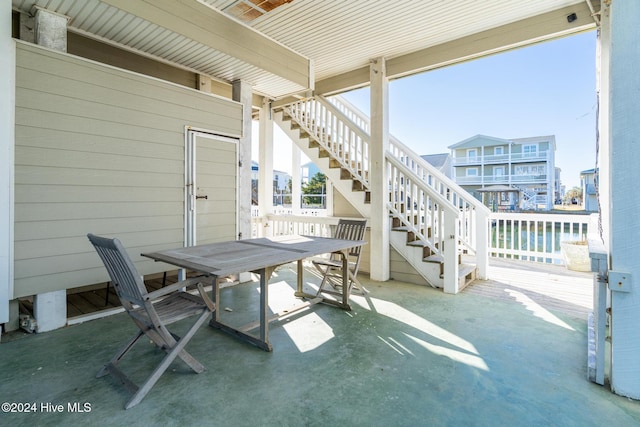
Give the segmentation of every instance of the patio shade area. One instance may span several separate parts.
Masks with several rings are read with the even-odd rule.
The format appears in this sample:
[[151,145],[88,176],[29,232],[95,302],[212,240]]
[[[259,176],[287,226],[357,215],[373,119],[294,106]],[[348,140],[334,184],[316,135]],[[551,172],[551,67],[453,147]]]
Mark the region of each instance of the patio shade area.
[[[96,373],[136,328],[122,313],[42,334],[21,336],[0,345],[0,380],[4,402],[35,403],[36,413],[0,413],[0,425],[132,425],[323,426],[327,425],[368,426],[466,425],[487,426],[556,425],[560,426],[639,425],[640,404],[588,381],[586,361],[587,331],[586,312],[590,303],[590,273],[568,273],[564,268],[525,264],[523,270],[514,270],[514,262],[492,262],[489,281],[476,281],[455,297],[439,290],[395,281],[373,282],[360,275],[368,294],[351,296],[352,312],[319,304],[273,323],[269,332],[274,352],[268,353],[208,326],[201,327],[186,349],[208,369],[198,376],[177,359],[140,404],[129,410],[122,409],[129,393],[111,377],[95,378]],[[222,289],[218,306],[225,321],[240,325],[256,318],[259,283],[250,282]],[[296,286],[295,265],[285,265],[276,271],[270,283],[270,309],[276,313],[298,301],[291,295]],[[121,365],[133,379],[144,378],[163,356],[151,344],[137,346]],[[305,270],[305,287],[313,288],[319,281],[311,267]],[[587,295],[580,298],[562,290],[568,286]]]

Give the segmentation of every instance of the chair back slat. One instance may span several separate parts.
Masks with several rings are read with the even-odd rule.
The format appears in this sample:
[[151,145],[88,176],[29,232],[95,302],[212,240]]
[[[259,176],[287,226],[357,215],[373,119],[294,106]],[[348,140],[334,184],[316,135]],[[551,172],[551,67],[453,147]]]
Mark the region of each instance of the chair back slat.
[[146,288],[142,279],[119,239],[111,239],[97,236],[92,234],[88,234],[88,238],[93,245],[104,264],[112,281],[117,294],[121,301],[125,301],[136,304],[142,305],[147,292]]
[[[366,228],[366,220],[349,220],[341,219],[338,224],[336,230],[334,237],[339,239],[350,240],[363,240]],[[349,249],[349,256],[358,257],[360,254],[362,246],[356,246]]]

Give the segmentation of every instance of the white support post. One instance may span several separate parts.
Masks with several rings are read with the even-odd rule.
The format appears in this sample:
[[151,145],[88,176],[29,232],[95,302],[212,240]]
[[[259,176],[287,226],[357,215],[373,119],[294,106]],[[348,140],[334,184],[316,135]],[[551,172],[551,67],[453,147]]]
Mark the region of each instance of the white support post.
[[640,145],[638,137],[640,133],[640,105],[636,97],[640,91],[640,44],[637,39],[637,20],[640,15],[640,2],[627,0],[611,2],[609,9],[610,38],[608,42],[609,58],[609,92],[601,96],[608,96],[610,104],[609,114],[609,155],[608,164],[610,173],[609,194],[609,205],[605,207],[610,213],[610,250],[611,268],[608,275],[611,292],[611,388],[615,393],[635,399],[640,399],[640,335],[637,330],[640,319],[640,266],[637,255],[640,251],[640,217],[636,214],[640,209],[640,199],[629,196],[636,193],[640,174],[638,163],[640,156]]
[[488,276],[489,256],[489,246],[490,242],[489,239],[490,234],[489,231],[490,224],[488,215],[478,209],[475,214],[476,234],[476,256],[477,278],[483,280],[487,280]]
[[[64,289],[34,295],[34,315],[37,325],[37,332],[44,332],[56,329],[65,326],[67,321],[66,290]],[[61,51],[66,52],[67,48],[67,17],[41,8],[35,8],[35,42],[45,47]]]
[[327,180],[326,183],[326,212],[327,216],[334,216],[334,186],[331,180]]
[[[238,197],[238,238],[241,239],[251,238],[251,154],[252,120],[252,87],[247,81],[235,80],[232,85],[232,99],[243,104],[243,129],[238,148],[239,152]],[[250,274],[246,272],[240,273],[240,282],[245,282],[251,279]]]
[[370,144],[370,171],[371,209],[370,228],[371,279],[379,281],[389,281],[390,267],[390,223],[388,209],[389,180],[385,157],[389,147],[389,113],[388,80],[386,74],[386,60],[381,57],[371,61],[370,66],[371,119],[370,126],[371,137]]
[[597,49],[596,68],[596,81],[599,106],[598,107],[599,112],[598,116],[599,120],[597,124],[599,131],[598,154],[598,191],[600,215],[601,233],[601,239],[607,252],[609,251],[610,231],[610,223],[611,213],[608,208],[610,204],[610,195],[609,191],[612,173],[609,168],[610,148],[610,122],[609,118],[610,106],[610,43],[610,12],[608,6],[603,4]]
[[0,7],[0,58],[4,58],[0,63],[0,93],[4,94],[0,99],[0,323],[9,323],[9,300],[13,298],[13,275],[14,217],[14,157],[15,103],[15,78],[16,58],[15,43],[11,36],[12,13],[10,2],[4,2]]
[[459,274],[458,253],[458,234],[459,229],[458,218],[452,213],[445,211],[442,216],[444,221],[444,246],[443,250],[444,264],[444,282],[443,289],[445,293],[456,294],[459,292],[459,282],[458,278]]
[[299,147],[294,143],[292,145],[292,182],[291,189],[292,205],[293,215],[300,215],[301,211],[301,197],[302,193],[301,188],[302,184],[301,173],[301,151]]
[[259,135],[259,165],[258,188],[259,212],[260,217],[264,217],[273,212],[273,185],[274,181],[273,164],[273,132],[274,128],[273,113],[271,107],[271,100],[264,98],[260,112]]

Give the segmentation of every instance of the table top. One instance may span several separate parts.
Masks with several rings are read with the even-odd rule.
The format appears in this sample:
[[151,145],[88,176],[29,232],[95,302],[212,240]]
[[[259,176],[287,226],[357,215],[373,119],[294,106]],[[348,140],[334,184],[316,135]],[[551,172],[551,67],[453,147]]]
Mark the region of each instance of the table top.
[[186,247],[141,254],[142,256],[192,270],[220,277],[247,271],[255,271],[268,267],[276,266],[322,254],[341,251],[365,244],[365,241],[344,240],[311,236],[277,236],[279,237],[251,239],[224,242]]

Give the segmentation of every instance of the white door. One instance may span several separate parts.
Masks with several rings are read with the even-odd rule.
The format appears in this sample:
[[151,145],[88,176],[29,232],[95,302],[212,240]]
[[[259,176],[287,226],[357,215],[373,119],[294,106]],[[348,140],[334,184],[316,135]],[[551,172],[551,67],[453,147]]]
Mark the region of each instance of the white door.
[[232,240],[236,240],[238,232],[238,140],[188,128],[186,137],[185,162],[185,246],[190,246]]

